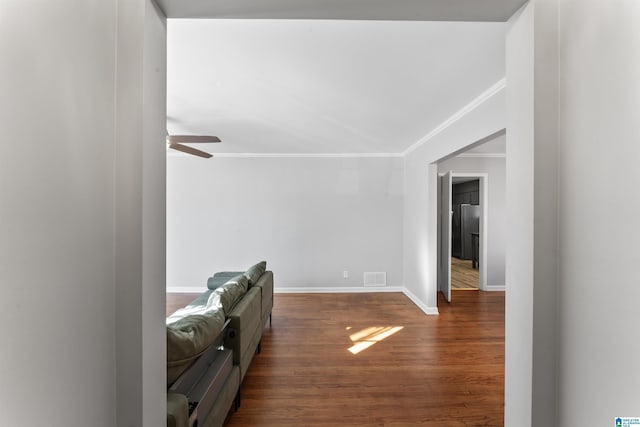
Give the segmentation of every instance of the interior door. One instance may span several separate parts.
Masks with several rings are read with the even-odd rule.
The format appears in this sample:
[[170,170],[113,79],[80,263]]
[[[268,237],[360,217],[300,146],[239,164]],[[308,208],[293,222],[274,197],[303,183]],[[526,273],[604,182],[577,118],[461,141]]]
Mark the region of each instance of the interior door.
[[451,226],[452,216],[452,179],[450,171],[442,176],[441,183],[440,217],[441,231],[441,237],[440,242],[441,246],[440,257],[441,262],[440,269],[441,274],[440,289],[448,302],[451,302],[451,234],[452,230]]

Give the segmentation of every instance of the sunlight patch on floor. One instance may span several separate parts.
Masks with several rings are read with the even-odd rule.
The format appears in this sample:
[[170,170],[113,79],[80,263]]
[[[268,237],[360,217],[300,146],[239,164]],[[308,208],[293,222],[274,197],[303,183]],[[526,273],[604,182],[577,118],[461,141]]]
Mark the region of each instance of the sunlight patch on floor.
[[[359,353],[364,350],[398,332],[404,328],[403,326],[375,326],[363,329],[350,335],[350,339],[354,344],[348,350],[354,355]],[[346,328],[346,330],[352,330],[350,326]]]

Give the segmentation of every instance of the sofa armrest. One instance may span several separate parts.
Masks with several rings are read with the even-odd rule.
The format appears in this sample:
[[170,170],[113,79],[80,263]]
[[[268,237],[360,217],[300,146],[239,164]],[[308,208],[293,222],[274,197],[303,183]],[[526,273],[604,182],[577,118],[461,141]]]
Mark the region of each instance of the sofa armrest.
[[225,338],[225,347],[233,349],[233,356],[234,364],[240,366],[241,370],[241,380],[243,379],[260,340],[261,332],[262,329],[260,324],[261,316],[261,293],[260,289],[256,287],[252,287],[238,303],[227,317],[230,320],[229,331]]
[[189,422],[188,405],[188,401],[185,395],[177,393],[167,393],[167,427],[188,427]]
[[272,271],[265,271],[260,278],[254,286],[261,289],[261,307],[262,327],[264,327],[266,320],[270,317],[272,310],[273,306],[274,292],[274,280]]

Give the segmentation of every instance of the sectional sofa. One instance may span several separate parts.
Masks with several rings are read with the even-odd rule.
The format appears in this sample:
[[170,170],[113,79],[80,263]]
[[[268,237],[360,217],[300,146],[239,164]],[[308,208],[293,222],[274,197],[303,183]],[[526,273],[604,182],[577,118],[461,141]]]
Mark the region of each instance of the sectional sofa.
[[167,318],[167,427],[221,427],[231,407],[239,408],[240,400],[239,390],[248,368],[254,356],[259,350],[264,327],[270,322],[273,304],[273,273],[266,270],[266,262],[262,261],[243,272],[219,272],[208,279],[207,289],[191,303]]

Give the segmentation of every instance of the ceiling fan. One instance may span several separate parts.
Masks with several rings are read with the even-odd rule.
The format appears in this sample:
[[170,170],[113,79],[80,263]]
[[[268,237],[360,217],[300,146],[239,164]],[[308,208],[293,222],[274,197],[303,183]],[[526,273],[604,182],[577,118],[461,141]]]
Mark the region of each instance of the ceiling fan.
[[173,149],[204,158],[211,158],[213,155],[204,151],[185,145],[183,143],[218,143],[222,141],[217,136],[199,135],[167,135],[167,141],[169,148]]

